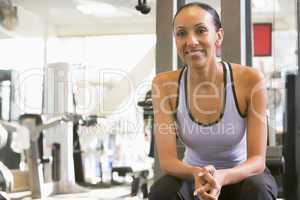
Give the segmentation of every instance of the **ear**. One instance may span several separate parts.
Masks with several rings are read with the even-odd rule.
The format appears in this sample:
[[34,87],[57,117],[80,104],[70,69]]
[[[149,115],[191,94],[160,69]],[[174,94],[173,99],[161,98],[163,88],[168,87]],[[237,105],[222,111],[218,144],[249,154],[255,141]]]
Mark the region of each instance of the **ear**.
[[218,47],[220,47],[222,43],[224,36],[224,30],[225,29],[221,28],[216,32],[216,40],[215,45]]

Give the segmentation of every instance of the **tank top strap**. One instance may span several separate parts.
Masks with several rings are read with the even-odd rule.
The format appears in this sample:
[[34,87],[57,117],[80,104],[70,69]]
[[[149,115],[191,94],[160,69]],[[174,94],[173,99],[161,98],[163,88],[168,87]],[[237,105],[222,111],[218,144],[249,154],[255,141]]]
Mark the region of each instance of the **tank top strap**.
[[224,73],[226,73],[226,86],[231,85],[232,80],[231,82],[230,68],[230,64],[229,63],[225,61],[221,61],[222,65],[223,65],[223,69],[227,71],[225,72],[224,70]]

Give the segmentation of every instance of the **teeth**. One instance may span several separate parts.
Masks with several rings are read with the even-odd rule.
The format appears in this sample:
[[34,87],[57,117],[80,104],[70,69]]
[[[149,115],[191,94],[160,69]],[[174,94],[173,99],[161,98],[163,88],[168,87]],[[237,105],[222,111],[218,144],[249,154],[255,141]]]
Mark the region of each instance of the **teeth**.
[[186,54],[197,53],[199,52],[203,53],[206,51],[203,49],[190,49],[188,51],[187,49],[184,53]]
[[194,52],[198,52],[198,51],[202,52],[204,50],[200,49],[197,49],[193,50],[187,51],[187,53]]
[[191,51],[187,51],[187,53],[202,52],[204,50],[189,50]]

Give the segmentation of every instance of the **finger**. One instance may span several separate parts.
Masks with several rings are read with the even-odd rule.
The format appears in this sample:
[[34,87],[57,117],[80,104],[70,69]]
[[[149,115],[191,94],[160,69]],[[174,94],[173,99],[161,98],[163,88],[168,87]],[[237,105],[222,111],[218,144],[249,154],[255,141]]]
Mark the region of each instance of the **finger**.
[[212,187],[217,187],[217,185],[216,181],[212,175],[208,173],[205,174],[201,177],[205,179],[204,180],[210,184],[211,184]]
[[196,186],[205,185],[207,181],[206,182],[204,175],[205,177],[205,173],[201,172],[197,174],[197,176],[196,174],[194,178],[195,184]]
[[211,173],[213,176],[216,170],[214,166],[212,165],[208,165],[203,168],[205,169],[210,173]]
[[207,182],[205,178],[205,174],[204,173],[198,176],[199,182],[201,185],[205,185]]
[[208,183],[195,189],[194,194],[204,191],[205,192],[210,192],[213,188],[210,187],[212,186]]
[[210,171],[208,171],[213,169],[213,167],[211,167],[213,165],[208,165],[209,167],[208,168],[206,167],[201,167],[201,169],[199,169],[199,172],[195,173],[194,176],[200,176],[205,173],[210,173]]
[[212,191],[211,185],[207,183],[208,184],[206,184],[195,189],[194,194],[194,196],[198,195],[200,193],[204,193],[205,192],[209,193],[210,191],[211,189]]
[[214,188],[211,190],[210,190],[209,194],[213,196],[219,196],[221,189],[222,188],[217,187],[215,188]]
[[202,200],[218,200],[218,196],[215,196],[210,194],[206,192],[203,192],[198,194],[198,198]]
[[194,183],[196,188],[202,185],[199,177],[195,174],[194,177]]

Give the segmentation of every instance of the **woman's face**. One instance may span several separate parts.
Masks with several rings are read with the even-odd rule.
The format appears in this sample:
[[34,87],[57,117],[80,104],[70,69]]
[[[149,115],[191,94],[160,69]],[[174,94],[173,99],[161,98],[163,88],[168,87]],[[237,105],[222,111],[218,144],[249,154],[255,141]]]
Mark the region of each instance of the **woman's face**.
[[216,47],[221,45],[223,37],[223,30],[222,28],[217,31],[213,22],[213,18],[210,13],[199,7],[195,6],[191,6],[183,9],[177,16],[174,22],[174,31],[177,50],[180,57],[184,63],[191,67],[203,67],[207,65],[210,61],[216,57],[215,53]]

